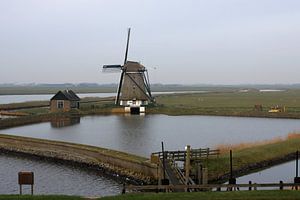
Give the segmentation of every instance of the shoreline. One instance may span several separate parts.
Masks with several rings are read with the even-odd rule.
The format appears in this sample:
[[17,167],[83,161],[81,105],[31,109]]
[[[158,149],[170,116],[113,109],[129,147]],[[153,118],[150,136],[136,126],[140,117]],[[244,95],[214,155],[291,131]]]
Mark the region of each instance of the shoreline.
[[[247,175],[264,170],[284,163],[289,162],[295,159],[296,153],[294,152],[283,156],[269,160],[266,160],[256,163],[249,164],[249,165],[237,170],[233,170],[234,177],[238,178],[239,177]],[[213,179],[209,180],[210,182],[215,183],[223,183],[229,180],[230,176],[230,173],[227,173],[221,176],[216,179]]]
[[[21,126],[41,123],[45,122],[49,122],[56,119],[63,117],[78,117],[95,116],[99,115],[100,116],[119,115],[123,115],[126,113],[119,112],[115,112],[109,109],[104,109],[102,110],[95,110],[91,112],[86,113],[82,112],[80,113],[76,112],[70,113],[50,113],[34,115],[30,115],[14,118],[10,118],[0,119],[1,123],[0,126],[0,130]],[[275,119],[289,119],[296,120],[300,119],[300,116],[275,115],[267,115],[263,116],[255,115],[250,115],[244,114],[246,115],[226,114],[203,114],[205,113],[199,114],[192,113],[178,114],[172,114],[165,112],[151,112],[151,110],[148,114],[147,112],[146,115],[156,115],[179,116],[200,116],[223,117],[229,117],[252,118]]]
[[33,160],[46,162],[53,163],[57,163],[62,164],[68,167],[75,167],[81,170],[92,170],[101,173],[101,175],[112,179],[122,184],[124,183],[129,184],[138,185],[145,184],[147,183],[139,179],[135,179],[129,176],[121,175],[123,174],[118,174],[105,168],[95,165],[91,165],[74,161],[70,161],[57,158],[40,156],[39,155],[35,155],[18,151],[14,151],[6,149],[0,148],[0,156],[11,156],[17,158],[21,156],[25,158],[31,159]]
[[11,153],[15,155],[23,155],[27,157],[63,163],[80,167],[89,168],[100,171],[115,178],[120,176],[122,181],[127,180],[131,183],[140,184],[151,184],[157,178],[156,175],[157,166],[150,163],[150,161],[146,158],[135,155],[109,149],[86,145],[51,140],[39,139],[27,137],[15,136],[0,134],[0,152],[4,152]]
[[[17,156],[24,156],[31,159],[44,160],[51,162],[58,162],[70,166],[74,166],[85,169],[98,171],[109,177],[117,180],[123,183],[127,183],[140,185],[157,183],[157,166],[153,164],[146,158],[118,151],[92,146],[59,141],[31,138],[29,137],[15,136],[0,134],[0,153]],[[240,162],[233,170],[234,176],[238,177],[249,174],[275,166],[295,159],[295,151],[294,147],[298,147],[300,143],[300,138],[290,139],[274,143],[261,145],[254,147],[258,151],[254,154],[261,154],[265,151],[273,153],[264,158],[251,160],[248,156],[253,156],[249,152],[249,148],[240,149],[235,151],[234,162]],[[209,177],[209,183],[222,183],[227,181],[230,176],[228,169],[228,157],[227,153],[222,153],[219,158],[211,160],[214,165],[208,164]],[[291,148],[278,153],[277,149],[289,144]]]

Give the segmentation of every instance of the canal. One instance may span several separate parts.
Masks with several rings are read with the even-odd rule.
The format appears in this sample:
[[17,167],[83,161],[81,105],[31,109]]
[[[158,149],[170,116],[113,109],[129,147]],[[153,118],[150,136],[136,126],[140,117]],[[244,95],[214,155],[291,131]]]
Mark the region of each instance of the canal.
[[[120,183],[110,177],[107,177],[99,172],[91,170],[87,170],[58,163],[49,162],[44,160],[43,161],[26,158],[19,156],[5,155],[0,152],[0,194],[19,194],[18,175],[18,171],[33,171],[35,179],[34,194],[63,194],[68,195],[91,196],[102,196],[115,195],[120,193],[122,187]],[[30,194],[30,186],[24,184],[23,189],[23,194]]]
[[56,121],[30,125],[1,130],[0,133],[46,139],[65,141],[103,147],[122,151],[147,157],[152,153],[160,150],[161,141],[164,141],[166,150],[182,150],[188,143],[193,148],[204,148],[208,147],[213,148],[220,144],[234,144],[244,142],[252,142],[271,139],[278,137],[285,137],[288,133],[300,131],[300,125],[299,120],[289,119],[244,118],[237,117],[199,116],[178,116],[156,115],[134,116],[110,115],[108,116],[90,116],[81,118],[68,120],[64,119]]
[[[0,134],[7,134],[47,139],[79,143],[109,148],[139,155],[149,157],[151,152],[160,151],[161,141],[164,141],[166,150],[182,150],[185,145],[189,144],[194,148],[216,147],[220,144],[234,144],[244,142],[252,142],[271,139],[278,137],[286,137],[287,133],[300,131],[300,127],[299,120],[287,119],[248,118],[230,117],[204,116],[178,116],[156,115],[135,116],[113,115],[107,116],[91,116],[79,118],[65,119],[13,128],[1,130]],[[0,170],[2,182],[0,184],[0,193],[18,193],[17,176],[17,171],[24,170],[34,171],[37,179],[36,192],[40,194],[64,194],[89,195],[97,195],[104,196],[120,193],[120,184],[113,180],[98,173],[59,164],[33,160],[23,158],[0,155]],[[250,180],[253,182],[270,182],[282,180],[286,182],[293,178],[292,174],[283,173],[292,171],[288,167],[294,165],[288,163],[282,169],[278,166],[248,176],[240,177],[238,183],[246,183]],[[283,177],[273,175],[278,175],[283,174]]]

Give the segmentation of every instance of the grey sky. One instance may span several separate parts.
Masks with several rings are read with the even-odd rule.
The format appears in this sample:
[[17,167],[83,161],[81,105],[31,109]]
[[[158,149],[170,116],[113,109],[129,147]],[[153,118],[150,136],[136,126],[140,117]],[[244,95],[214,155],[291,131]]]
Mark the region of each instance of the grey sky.
[[300,65],[300,0],[177,0],[154,0],[150,1],[136,0],[32,0],[0,0],[0,83],[20,83],[37,82],[41,83],[87,82],[108,83],[117,82],[120,74],[103,74],[100,69],[100,65],[107,64],[119,64],[123,63],[126,39],[127,27],[132,27],[132,34],[128,59],[139,61],[149,69],[151,83],[184,83],[188,84],[201,83],[224,84],[254,83],[299,83]]

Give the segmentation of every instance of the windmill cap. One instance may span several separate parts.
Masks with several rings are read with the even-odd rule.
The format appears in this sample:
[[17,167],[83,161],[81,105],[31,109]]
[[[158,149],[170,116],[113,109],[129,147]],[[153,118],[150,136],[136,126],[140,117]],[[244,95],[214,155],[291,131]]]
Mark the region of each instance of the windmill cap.
[[144,71],[145,69],[145,67],[141,64],[138,62],[131,61],[127,61],[125,65],[124,64],[124,68],[125,68],[127,72],[135,72]]

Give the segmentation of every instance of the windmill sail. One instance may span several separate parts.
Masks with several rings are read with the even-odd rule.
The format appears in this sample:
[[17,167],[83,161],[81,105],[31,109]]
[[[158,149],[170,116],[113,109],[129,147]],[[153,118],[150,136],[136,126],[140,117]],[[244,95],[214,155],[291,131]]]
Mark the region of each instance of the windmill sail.
[[120,72],[121,69],[122,71],[122,66],[120,65],[104,65],[102,69],[102,72],[111,73],[116,72]]
[[[122,87],[123,80],[124,76],[124,74],[126,70],[123,67],[122,71],[119,84],[118,87],[117,95],[116,99],[115,104],[119,104],[120,102],[120,95]],[[130,30],[132,29],[128,28],[127,40],[126,47],[124,62],[124,67],[127,62],[128,50],[129,46],[130,34]]]

